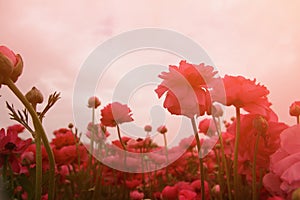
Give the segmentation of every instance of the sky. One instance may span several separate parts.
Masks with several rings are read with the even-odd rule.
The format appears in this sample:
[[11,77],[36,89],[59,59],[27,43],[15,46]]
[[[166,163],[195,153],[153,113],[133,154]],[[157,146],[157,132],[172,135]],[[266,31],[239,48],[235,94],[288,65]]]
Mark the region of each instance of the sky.
[[[181,1],[177,0],[169,1],[138,0],[126,1],[107,0],[71,1],[39,1],[35,0],[21,1],[14,0],[8,1],[0,0],[0,45],[5,45],[21,55],[24,61],[24,71],[17,83],[18,87],[25,93],[35,86],[43,92],[45,100],[49,94],[56,91],[61,92],[61,99],[47,115],[44,124],[50,138],[53,130],[67,126],[69,122],[73,122],[72,102],[74,88],[78,74],[83,64],[92,51],[99,45],[114,36],[124,32],[139,28],[154,27],[173,30],[182,34],[194,40],[203,48],[213,61],[222,77],[226,74],[235,75],[242,75],[248,78],[256,80],[267,87],[270,92],[269,98],[275,111],[278,115],[280,120],[291,125],[295,123],[295,119],[289,116],[288,110],[291,103],[296,100],[300,100],[299,82],[300,68],[300,16],[299,12],[300,2],[295,0],[287,1],[272,0],[268,1],[223,1],[219,0],[211,1]],[[99,81],[98,91],[97,95],[102,102],[102,107],[108,103],[113,92],[114,87],[123,76],[135,66],[152,63],[158,63],[164,65],[177,65],[181,59],[162,52],[145,51],[131,54],[113,63],[106,77]],[[149,117],[143,118],[151,106],[144,106],[148,102],[155,102],[152,106],[163,102],[158,100],[154,100],[153,93],[145,95],[145,91],[154,89],[154,85],[143,87],[132,92],[130,103],[138,126],[148,123]],[[9,118],[5,104],[6,100],[19,108],[23,108],[5,86],[0,89],[0,127],[6,127],[13,123]],[[98,110],[95,118],[100,119]],[[167,125],[172,129],[172,124]]]

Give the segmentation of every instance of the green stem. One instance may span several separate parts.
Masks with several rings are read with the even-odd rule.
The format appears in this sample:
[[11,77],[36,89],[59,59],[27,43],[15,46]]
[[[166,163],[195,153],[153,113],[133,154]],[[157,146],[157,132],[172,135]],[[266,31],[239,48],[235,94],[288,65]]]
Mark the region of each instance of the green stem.
[[3,169],[2,174],[3,172],[2,177],[3,175],[3,180],[4,184],[6,184],[7,176],[7,165],[8,157],[5,155],[4,161],[2,169]]
[[217,128],[217,132],[219,137],[221,150],[222,162],[225,168],[226,180],[227,188],[228,192],[228,196],[229,200],[232,200],[231,190],[230,181],[230,176],[228,167],[227,162],[225,155],[223,140],[220,128],[220,126],[218,126],[217,122],[215,117],[213,115],[213,118],[215,125]]
[[238,107],[236,107],[236,133],[235,138],[234,155],[233,169],[234,173],[234,189],[235,199],[238,199],[238,186],[239,188],[238,179],[238,150],[240,134],[240,108]]
[[93,106],[92,111],[92,126],[90,138],[90,150],[89,161],[89,165],[90,169],[92,165],[92,161],[94,150],[94,138],[95,134],[94,131],[95,113],[95,109]]
[[166,156],[166,162],[167,164],[165,168],[166,175],[168,182],[170,182],[170,178],[168,172],[168,166],[169,160],[168,153],[167,142],[166,133],[163,134],[164,139],[164,143]]
[[253,163],[252,170],[252,193],[253,191],[252,196],[252,200],[256,200],[257,198],[257,194],[256,177],[256,163],[258,150],[259,140],[261,135],[261,131],[258,131],[258,133],[255,144]]
[[[20,90],[19,90],[11,79],[7,79],[5,83],[10,89],[18,98],[23,104],[31,115],[35,129],[35,131],[36,135],[40,135],[36,137],[38,138],[39,136],[42,140],[48,155],[49,163],[49,181],[48,194],[48,198],[49,200],[53,200],[54,198],[55,184],[55,163],[54,156],[47,137],[40,120],[36,112],[32,106],[25,97]],[[38,175],[36,176],[40,176],[42,175]],[[38,170],[37,173],[39,173]]]
[[200,163],[200,169],[201,185],[201,199],[204,200],[205,198],[205,194],[204,177],[204,171],[203,160],[201,150],[201,145],[197,129],[195,118],[193,118],[195,117],[191,118],[191,121],[194,132],[195,137],[197,146],[199,159]]
[[41,138],[39,134],[35,134],[35,138],[36,152],[36,171],[35,188],[35,200],[37,200],[41,199],[42,191],[42,149]]
[[125,151],[126,151],[126,147],[122,140],[119,126],[117,125],[116,125],[119,139],[122,146]]

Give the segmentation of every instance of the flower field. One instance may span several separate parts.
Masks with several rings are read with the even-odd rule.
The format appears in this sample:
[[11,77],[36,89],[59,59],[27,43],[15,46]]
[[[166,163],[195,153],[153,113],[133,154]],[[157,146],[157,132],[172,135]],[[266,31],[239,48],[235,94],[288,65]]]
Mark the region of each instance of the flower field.
[[[187,118],[193,131],[193,136],[184,138],[175,146],[169,147],[166,135],[171,134],[164,123],[159,127],[152,127],[146,124],[144,128],[144,137],[136,138],[125,136],[120,127],[125,123],[133,123],[134,113],[125,102],[112,102],[107,105],[101,105],[100,99],[95,96],[89,98],[87,102],[92,114],[91,121],[87,126],[86,132],[80,132],[71,122],[68,127],[53,130],[54,139],[48,139],[43,126],[43,120],[47,113],[60,98],[60,93],[55,92],[48,97],[45,108],[39,111],[36,106],[45,101],[41,91],[34,87],[24,95],[17,87],[17,80],[22,75],[23,67],[22,57],[4,46],[0,46],[0,86],[9,88],[25,107],[19,110],[7,101],[8,113],[16,125],[1,128],[0,136],[1,199],[55,199],[59,200],[72,199],[103,199],[112,200],[123,199],[140,200],[144,199],[163,200],[188,200],[209,199],[224,200],[253,199],[277,200],[284,199],[300,199],[300,101],[291,102],[287,107],[291,116],[295,118],[295,125],[291,126],[279,121],[277,115],[271,108],[271,103],[268,98],[270,92],[266,86],[242,76],[230,76],[218,77],[214,68],[204,63],[192,64],[187,61],[181,61],[178,66],[170,65],[169,70],[156,75],[162,80],[155,90],[157,97],[163,99],[163,106],[169,113]],[[236,114],[229,120],[225,121],[221,118],[226,107],[233,107]],[[163,139],[164,145],[156,144],[151,136],[152,131],[158,133]],[[108,142],[111,129],[115,129],[118,139]],[[24,132],[31,134],[31,138],[25,140],[19,136]],[[84,133],[89,139],[89,143],[83,143],[81,138]],[[95,111],[100,111],[100,121],[95,120]]]

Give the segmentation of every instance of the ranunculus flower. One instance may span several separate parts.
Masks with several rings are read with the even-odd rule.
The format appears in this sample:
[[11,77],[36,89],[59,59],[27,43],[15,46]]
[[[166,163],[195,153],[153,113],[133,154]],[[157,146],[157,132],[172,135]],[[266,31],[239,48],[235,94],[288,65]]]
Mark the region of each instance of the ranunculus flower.
[[[270,157],[280,146],[280,133],[288,127],[286,124],[274,121],[267,120],[263,120],[263,125],[260,125],[260,115],[252,114],[248,114],[246,115],[241,115],[241,124],[240,131],[241,131],[239,147],[238,155],[239,169],[239,173],[244,174],[251,180],[252,176],[251,167],[248,163],[253,163],[255,145],[258,133],[258,131],[262,131],[259,140],[258,147],[258,151],[256,163],[257,169],[257,174],[259,174],[259,169],[268,169],[270,161]],[[227,130],[229,133],[236,134],[236,122],[235,120]],[[258,130],[259,127],[262,130]]]
[[295,101],[295,102],[291,104],[289,111],[290,115],[293,116],[299,116],[300,114],[300,101]]
[[270,173],[264,176],[263,181],[265,187],[271,194],[280,196],[286,199],[290,199],[293,191],[300,187],[300,175],[299,171],[300,167],[300,125],[296,125],[286,129],[282,132],[280,136],[281,140],[281,147],[271,156],[270,169]]
[[207,112],[207,113],[211,113],[211,100],[210,95],[208,91],[208,86],[214,79],[215,74],[217,73],[212,66],[205,66],[203,63],[199,65],[190,64],[185,61],[180,61],[179,67],[175,66],[169,66],[169,72],[162,72],[159,76],[163,81],[157,88],[155,91],[160,99],[165,92],[166,96],[164,103],[164,107],[168,109],[171,114],[179,115],[183,115],[191,118],[196,115],[198,116],[203,115]]
[[129,122],[133,121],[133,120],[130,108],[126,105],[124,105],[118,102],[114,102],[110,104],[109,104],[102,109],[101,112],[101,123],[105,126],[114,127],[118,124],[124,123],[125,122]]
[[182,191],[181,189],[178,195],[178,199],[181,200],[194,200],[197,195],[196,193],[190,190],[183,189]]
[[22,73],[23,67],[23,62],[21,57],[19,54],[15,55],[15,53],[5,46],[0,46],[0,86],[1,88],[1,84],[5,84],[5,80],[9,78],[14,82],[16,82],[18,78]]
[[7,132],[5,134],[5,130],[3,129],[0,130],[0,167],[2,167],[4,163],[4,160],[7,159],[13,170],[13,171],[18,173],[20,170],[20,164],[19,157],[31,143],[33,139],[28,139],[24,140],[19,137],[18,136],[20,130],[23,131],[23,130],[16,126],[8,128]]
[[[74,135],[74,134],[71,130],[65,129],[60,129],[61,131],[60,133],[59,130],[55,131],[55,138],[53,138],[51,144],[53,144],[57,150],[65,146],[74,145],[80,140]],[[65,132],[62,131],[66,130],[65,131]]]
[[206,118],[202,120],[199,123],[198,128],[200,133],[211,135],[213,134],[217,131],[216,128],[215,124],[213,120],[214,119],[210,119]]
[[135,190],[131,192],[130,193],[130,199],[133,200],[142,200],[144,197],[144,193],[140,192],[136,190]]
[[242,108],[246,111],[252,114],[259,114],[263,116],[271,117],[271,115],[275,119],[274,112],[269,108],[271,104],[266,97],[269,93],[268,89],[264,86],[256,83],[255,79],[253,80],[247,79],[242,76],[232,76],[226,75],[223,79],[224,85],[226,92],[226,105],[228,106],[233,105],[238,108]]
[[178,195],[178,190],[177,186],[166,186],[162,191],[162,198],[165,200],[172,200],[177,199]]

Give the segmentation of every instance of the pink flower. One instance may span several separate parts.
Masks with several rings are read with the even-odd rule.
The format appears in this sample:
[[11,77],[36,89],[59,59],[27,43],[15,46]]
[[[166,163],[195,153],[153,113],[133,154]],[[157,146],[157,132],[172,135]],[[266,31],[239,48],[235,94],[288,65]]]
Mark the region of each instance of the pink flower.
[[196,115],[204,115],[206,111],[207,113],[211,113],[211,102],[210,95],[208,91],[208,84],[212,82],[216,73],[212,66],[205,66],[203,63],[199,65],[190,64],[185,61],[180,61],[179,67],[175,66],[169,66],[169,72],[162,72],[159,76],[163,81],[158,87],[155,91],[160,99],[165,92],[166,96],[164,103],[164,107],[168,109],[171,114],[188,116],[190,118]]
[[23,62],[21,57],[19,54],[15,55],[15,53],[5,46],[0,46],[0,86],[1,88],[1,84],[5,84],[5,80],[9,78],[14,82],[16,82],[18,78],[22,73],[23,67]]
[[105,126],[114,127],[118,124],[124,123],[125,122],[129,122],[133,121],[133,120],[130,108],[129,109],[127,105],[123,105],[118,102],[114,102],[110,104],[109,104],[101,110],[101,123]]
[[133,190],[135,191],[130,192],[130,199],[133,200],[142,200],[144,197],[144,193],[140,192],[137,191],[137,190]]
[[299,172],[300,166],[300,125],[296,125],[286,129],[282,132],[280,137],[281,139],[281,147],[271,156],[270,169],[270,173],[264,176],[263,182],[266,189],[274,195],[278,195],[285,198],[289,198],[294,190],[300,187],[300,176]]

